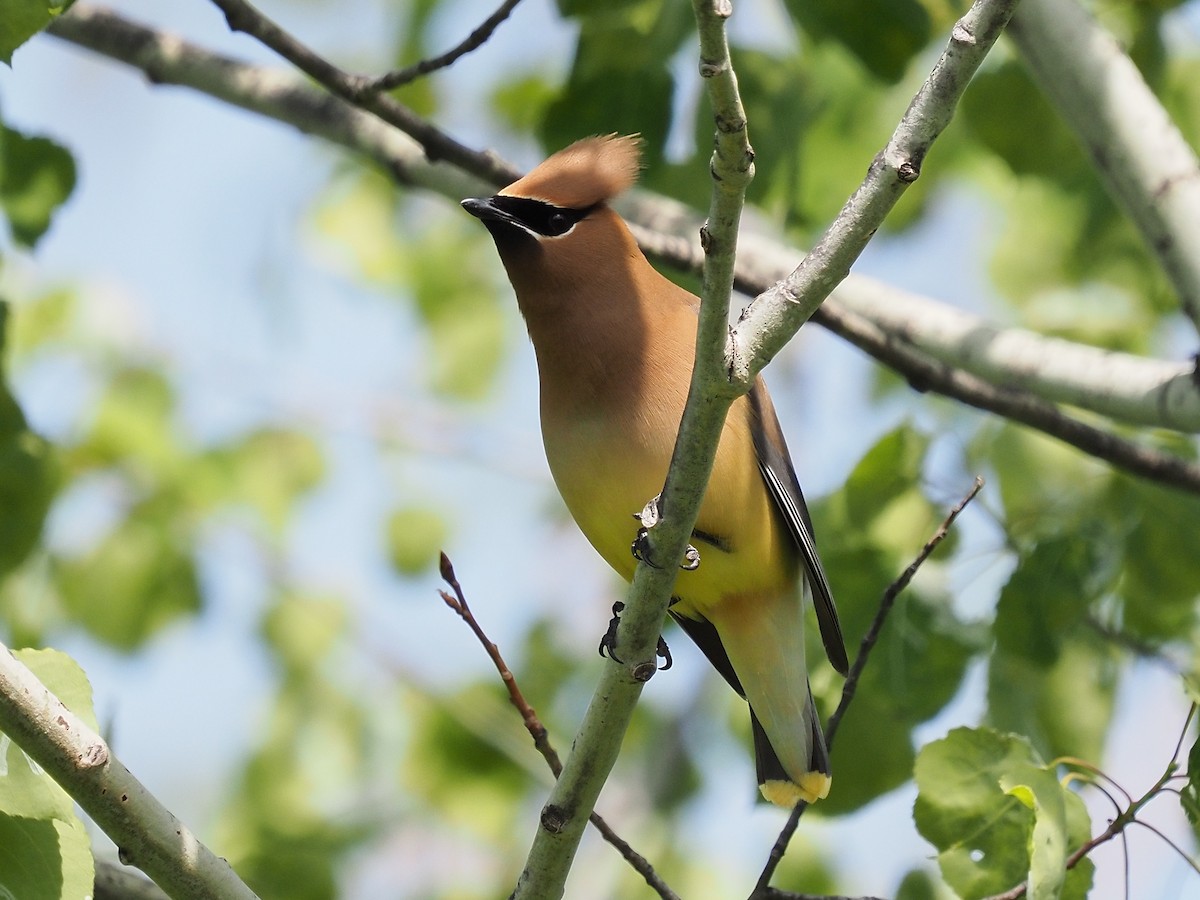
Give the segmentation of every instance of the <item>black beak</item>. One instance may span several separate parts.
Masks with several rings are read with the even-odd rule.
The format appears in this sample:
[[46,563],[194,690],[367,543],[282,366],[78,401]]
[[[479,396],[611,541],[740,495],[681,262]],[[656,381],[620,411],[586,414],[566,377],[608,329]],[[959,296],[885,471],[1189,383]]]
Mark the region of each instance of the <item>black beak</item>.
[[494,198],[469,198],[461,201],[462,208],[485,223],[495,222],[513,225],[519,224],[511,214],[498,207],[494,202]]
[[520,219],[497,204],[495,196],[490,198],[469,198],[461,201],[462,208],[482,221],[495,240],[528,239],[531,235],[530,230]]

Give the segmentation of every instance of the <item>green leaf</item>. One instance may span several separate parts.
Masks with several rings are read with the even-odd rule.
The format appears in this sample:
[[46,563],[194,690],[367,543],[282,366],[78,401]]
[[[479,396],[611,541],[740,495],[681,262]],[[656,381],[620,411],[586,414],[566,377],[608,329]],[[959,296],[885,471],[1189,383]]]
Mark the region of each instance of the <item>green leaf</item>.
[[82,457],[81,462],[90,467],[116,466],[135,471],[144,478],[158,480],[167,474],[177,472],[187,457],[171,432],[175,403],[174,391],[163,372],[145,367],[131,366],[114,372],[96,412],[90,433],[76,455]]
[[1144,638],[1158,641],[1176,639],[1194,627],[1197,621],[1197,600],[1200,595],[1200,554],[1196,553],[1192,538],[1200,518],[1200,501],[1182,492],[1169,490],[1127,478],[1114,483],[1112,502],[1125,510],[1135,522],[1124,543],[1125,554],[1119,589],[1123,601],[1123,624],[1125,629]]
[[300,674],[313,671],[344,635],[347,622],[347,612],[345,603],[334,598],[307,597],[289,594],[280,598],[263,617],[262,633],[289,673]]
[[28,428],[23,414],[4,383],[0,380],[0,511],[0,578],[16,568],[38,544],[50,505],[58,484],[58,472],[50,445]]
[[961,102],[959,116],[980,143],[1003,160],[1014,173],[1078,179],[1079,173],[1088,171],[1087,162],[1079,144],[1018,61],[1006,61],[998,65],[986,68],[975,75]]
[[845,485],[845,501],[852,521],[865,524],[871,521],[891,502],[904,493],[914,490],[920,481],[921,467],[929,445],[929,438],[907,425],[902,425],[880,438],[856,465]]
[[[837,814],[854,810],[911,779],[913,757],[911,730],[938,713],[958,692],[970,661],[985,647],[985,630],[959,622],[948,607],[930,602],[920,594],[906,593],[899,598],[860,682],[854,703],[845,714],[831,755],[835,778],[829,798],[821,804],[820,811]],[[826,686],[819,672],[814,681],[820,694],[831,705],[841,690],[840,678]],[[871,735],[888,734],[884,742]]]
[[787,0],[786,5],[794,20],[814,38],[836,40],[850,50],[862,65],[878,78],[890,82],[898,81],[904,74],[910,61],[928,42],[931,35],[932,21],[925,7],[916,0],[861,0],[855,3],[846,3],[839,0]]
[[494,385],[496,374],[504,357],[506,314],[494,303],[469,302],[459,315],[439,317],[430,327],[432,361],[431,386],[440,394],[465,399],[483,399]]
[[541,74],[527,73],[498,83],[491,94],[488,109],[514,134],[527,134],[533,132],[543,118],[550,103],[556,94],[555,88]]
[[1180,793],[1180,803],[1184,812],[1194,829],[1200,828],[1200,736],[1193,743],[1189,752],[1186,774],[1187,781]]
[[[506,690],[491,682],[470,685],[411,722],[413,750],[405,759],[413,789],[436,806],[454,815],[468,814],[473,805],[477,813],[504,816],[498,805],[487,809],[478,805],[482,799],[492,804],[502,796],[509,802],[531,783],[529,773],[498,748],[509,745],[512,735],[521,756],[529,754],[536,763],[536,753],[529,746],[529,739],[509,703]],[[478,821],[479,826],[492,827],[499,823]]]
[[1072,756],[1094,760],[1101,758],[1113,714],[1121,660],[1117,649],[1090,630],[1082,630],[1063,642],[1055,663],[1048,669],[1025,658],[997,650],[990,659],[988,675],[988,722],[995,727],[1024,734],[1049,757]]
[[1067,816],[1063,790],[1052,772],[1031,764],[1012,768],[1001,777],[1000,786],[1034,812],[1034,823],[1029,843],[1030,865],[1027,884],[1029,900],[1058,900],[1061,894],[1066,874],[1065,866],[1068,854]]
[[1006,423],[998,426],[984,425],[971,443],[969,459],[973,467],[985,468],[996,473],[990,487],[998,489],[1004,508],[1004,523],[1015,544],[1023,549],[1042,537],[1055,537],[1074,532],[1084,521],[1094,524],[1096,508],[1111,484],[1112,472],[1104,463],[1084,455],[1063,443],[1038,432]]
[[71,6],[74,0],[66,0],[60,3],[49,0],[5,0],[0,17],[0,61],[10,65],[13,52],[24,43],[47,26],[53,19]]
[[95,875],[93,858],[88,837],[82,823],[76,817],[69,820],[19,817],[0,813],[0,896],[33,900],[62,900],[92,896]]
[[670,118],[662,112],[670,109],[675,89],[674,79],[663,63],[640,70],[611,69],[594,72],[579,70],[573,72],[564,90],[548,104],[537,135],[547,151],[557,150],[589,134],[617,132],[625,134],[639,133],[642,138],[643,162],[650,167],[661,162]]
[[[53,214],[70,195],[75,185],[76,173],[74,160],[67,150],[49,139],[41,137],[28,137],[6,126],[0,126],[0,204],[8,218],[13,237],[20,243],[32,248],[49,228]],[[35,2],[36,6],[46,7],[41,3]]]
[[623,4],[578,5],[582,23],[571,71],[564,89],[548,106],[537,135],[548,152],[555,151],[584,136],[599,133],[641,133],[643,141],[643,162],[649,169],[661,165],[676,85],[669,66],[671,57],[694,28],[690,10],[685,5],[664,0],[632,0]]
[[507,313],[499,299],[510,295],[507,290],[480,290],[480,284],[488,282],[479,254],[471,252],[480,245],[480,234],[466,230],[466,223],[455,221],[443,227],[427,227],[406,244],[403,274],[413,296],[417,312],[426,326],[431,343],[431,384],[436,391],[460,399],[481,400],[493,384],[504,355]]
[[[1063,793],[1065,804],[1069,847],[1072,853],[1085,844],[1091,837],[1092,822],[1084,802],[1078,794],[1064,788]],[[1074,867],[1067,871],[1062,893],[1063,900],[1086,900],[1091,890],[1095,867],[1090,858],[1084,857],[1078,861]]]
[[954,900],[953,896],[933,874],[923,869],[913,869],[906,873],[900,883],[895,894],[895,900]]
[[119,649],[132,650],[180,616],[198,611],[202,602],[189,534],[181,533],[172,506],[148,501],[135,506],[124,521],[82,557],[56,559],[54,573],[64,604],[76,619],[97,638]]
[[279,428],[264,428],[252,432],[232,446],[213,451],[216,460],[229,468],[231,476],[226,499],[251,503],[275,533],[280,535],[286,526],[298,499],[317,485],[324,475],[324,460],[318,444],[309,435]]
[[914,808],[914,820],[920,833],[937,848],[939,865],[947,883],[965,900],[1000,892],[1024,880],[1029,869],[1028,843],[1033,831],[1034,813],[1001,788],[1001,779],[1042,764],[1024,739],[985,729],[956,728],[944,738],[924,746],[917,758],[914,772],[919,793]]
[[1009,654],[1026,659],[1040,666],[1049,667],[1056,661],[1063,637],[1082,621],[1104,578],[1101,569],[1101,548],[1084,534],[1077,534],[1043,540],[1023,556],[1002,590],[998,603],[994,629],[998,648]]
[[393,566],[401,575],[416,576],[432,567],[445,543],[449,529],[439,511],[423,506],[407,506],[394,510],[389,518],[387,528],[388,555]]
[[831,755],[831,765],[834,775],[829,796],[814,808],[823,814],[840,815],[859,809],[866,804],[905,783],[913,776],[914,754],[910,735],[912,723],[890,704],[888,699],[864,689],[858,694],[842,720]]
[[13,309],[8,341],[0,341],[0,347],[7,348],[9,359],[33,352],[44,345],[64,339],[69,333],[75,317],[77,308],[77,295],[72,289],[51,289],[33,298],[23,298],[21,303]]

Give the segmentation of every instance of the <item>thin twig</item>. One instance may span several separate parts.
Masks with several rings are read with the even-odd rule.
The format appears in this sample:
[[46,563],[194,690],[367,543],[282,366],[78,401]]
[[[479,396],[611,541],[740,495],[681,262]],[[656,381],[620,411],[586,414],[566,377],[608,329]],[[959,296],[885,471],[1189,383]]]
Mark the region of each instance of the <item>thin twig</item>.
[[540,720],[532,706],[526,701],[513,674],[504,660],[497,645],[489,639],[471,611],[460,584],[455,575],[451,561],[443,551],[440,556],[440,574],[454,592],[453,596],[444,591],[438,591],[444,601],[472,630],[495,665],[508,692],[510,701],[521,715],[524,724],[533,739],[535,747],[546,760],[556,778],[561,771],[562,763],[556,751],[549,742],[547,730]]
[[384,74],[375,78],[363,79],[360,89],[367,93],[390,91],[440,69],[448,67],[467,54],[479,48],[487,41],[498,26],[507,19],[520,0],[504,0],[498,9],[459,44],[450,50],[438,56],[421,60],[411,66]]
[[245,0],[211,0],[223,12],[231,30],[245,33],[257,39],[335,94],[405,132],[418,141],[431,161],[446,160],[491,182],[507,183],[516,179],[519,173],[492,154],[476,152],[455,140],[391,96],[366,89],[367,80],[346,72],[333,64],[304,44]]
[[1157,836],[1173,850],[1196,874],[1200,875],[1200,867],[1194,859],[1175,842],[1165,834],[1157,826],[1140,819],[1133,819],[1130,824],[1135,824],[1147,829]]
[[[520,714],[537,750],[543,756],[556,779],[563,769],[560,757],[550,741],[547,730],[521,691],[515,676],[504,660],[497,645],[489,638],[473,614],[447,554],[443,551],[440,556],[440,574],[453,591],[453,595],[443,591],[438,592],[446,604],[468,625],[492,660],[508,692],[510,701]],[[664,900],[680,900],[647,860],[614,831],[601,816],[593,811],[588,819],[600,833]]]
[[[1091,782],[1094,787],[1100,788],[1096,781],[1103,780],[1123,795],[1127,804],[1132,804],[1135,800],[1122,786],[1097,766],[1084,760],[1075,757],[1065,756],[1053,760],[1051,766],[1063,765],[1078,769],[1091,775],[1093,779]],[[1119,812],[1121,807],[1113,800],[1114,804]],[[1087,779],[1081,779],[1079,779],[1087,783]]]
[[[951,527],[961,512],[978,495],[984,484],[982,477],[976,477],[973,487],[952,509],[910,564],[885,590],[872,623],[860,643],[857,655],[846,679],[839,704],[826,725],[826,745],[831,749],[841,720],[855,695],[857,686],[868,660],[899,593],[906,588],[920,567],[947,536]],[[801,801],[793,810],[775,842],[751,896],[751,900],[766,900],[772,896],[769,883],[782,859],[808,804]]]

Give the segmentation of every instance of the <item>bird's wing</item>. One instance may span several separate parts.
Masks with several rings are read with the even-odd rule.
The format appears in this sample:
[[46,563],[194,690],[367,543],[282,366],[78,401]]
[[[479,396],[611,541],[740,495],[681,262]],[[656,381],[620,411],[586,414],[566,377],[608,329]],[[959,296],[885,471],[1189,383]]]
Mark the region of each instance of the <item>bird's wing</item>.
[[792,536],[800,550],[810,585],[822,640],[830,662],[837,671],[844,675],[848,672],[849,664],[836,609],[827,578],[816,549],[810,516],[775,412],[761,376],[747,396],[755,416],[752,432],[760,470],[772,498],[783,515]]

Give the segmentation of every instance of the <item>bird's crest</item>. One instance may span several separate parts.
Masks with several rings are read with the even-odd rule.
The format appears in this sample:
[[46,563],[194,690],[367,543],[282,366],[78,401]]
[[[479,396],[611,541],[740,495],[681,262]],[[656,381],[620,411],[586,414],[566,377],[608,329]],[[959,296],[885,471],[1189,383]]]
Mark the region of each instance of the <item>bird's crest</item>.
[[499,194],[540,200],[561,208],[583,209],[612,198],[630,187],[636,181],[640,165],[640,137],[636,135],[611,135],[583,138],[551,156],[522,178],[503,189]]

